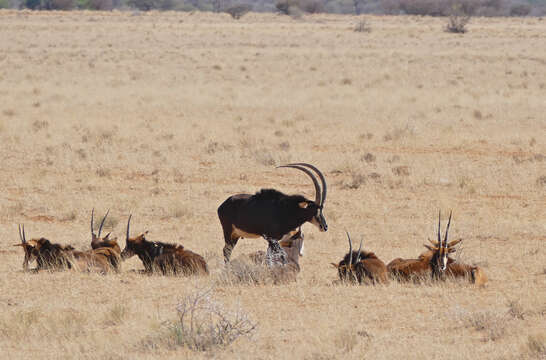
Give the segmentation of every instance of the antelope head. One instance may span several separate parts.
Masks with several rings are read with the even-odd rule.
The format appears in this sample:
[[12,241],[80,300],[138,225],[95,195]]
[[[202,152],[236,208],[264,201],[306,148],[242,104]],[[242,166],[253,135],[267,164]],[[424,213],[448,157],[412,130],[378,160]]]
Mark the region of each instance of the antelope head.
[[[328,227],[323,212],[323,207],[325,202],[327,191],[327,187],[324,175],[313,165],[306,163],[294,163],[276,167],[279,168],[294,168],[302,171],[312,179],[315,189],[315,201],[305,200],[298,203],[298,205],[301,209],[305,209],[305,213],[313,215],[310,221],[313,225],[318,227],[321,232],[327,231]],[[315,176],[308,168],[314,171],[320,178],[322,185],[322,191]]]
[[442,242],[441,235],[441,214],[439,211],[439,216],[437,236],[437,242],[433,242],[429,240],[433,246],[425,244],[424,246],[428,249],[434,253],[431,259],[431,263],[434,276],[442,276],[446,271],[449,260],[449,254],[454,252],[457,250],[453,247],[463,239],[456,240],[448,243],[448,233],[452,216],[452,212],[450,210],[450,214],[443,241]]
[[92,209],[91,220],[90,224],[91,236],[91,247],[94,249],[101,247],[111,247],[109,243],[116,240],[116,239],[109,240],[110,233],[106,234],[105,236],[101,238],[101,233],[106,219],[109,213],[109,209],[101,221],[100,226],[99,224],[98,234],[95,234],[94,229],[94,209]]
[[357,264],[360,262],[361,258],[362,240],[360,242],[359,248],[355,255],[353,251],[352,241],[348,232],[346,232],[348,238],[349,246],[349,252],[345,255],[344,259],[337,264],[333,263],[331,264],[338,269],[338,273],[341,280],[355,281],[357,280],[356,269]]
[[27,272],[30,263],[35,260],[37,256],[35,251],[34,251],[37,245],[37,241],[33,239],[29,241],[27,241],[25,236],[24,225],[19,225],[19,234],[21,242],[20,244],[16,244],[13,246],[20,246],[23,248],[25,255],[23,265],[23,269]]
[[124,249],[121,253],[122,260],[125,260],[139,253],[139,250],[146,241],[145,235],[148,235],[148,230],[136,237],[131,238],[129,237],[130,231],[130,223],[132,214],[130,214],[127,225],[126,234],[126,245]]

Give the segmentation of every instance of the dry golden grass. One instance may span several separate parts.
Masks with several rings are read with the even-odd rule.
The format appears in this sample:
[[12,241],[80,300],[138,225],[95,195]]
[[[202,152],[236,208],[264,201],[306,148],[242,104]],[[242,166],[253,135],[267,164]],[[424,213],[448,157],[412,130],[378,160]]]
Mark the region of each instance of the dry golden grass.
[[[354,32],[356,17],[319,15],[298,19],[268,14],[249,14],[235,22],[227,14],[51,12],[0,11],[0,156],[2,160],[0,210],[0,358],[103,359],[195,358],[292,359],[366,358],[505,359],[544,357],[546,299],[545,245],[546,235],[546,123],[545,119],[546,65],[546,22],[539,19],[473,19],[465,36],[444,33],[445,20],[422,17],[373,17],[371,33]],[[297,283],[273,286],[221,282],[223,237],[216,215],[217,206],[229,195],[269,187],[313,197],[312,185],[302,173],[273,167],[289,161],[307,161],[318,165],[326,174],[330,189],[324,213],[331,229],[325,234],[306,224],[306,254]],[[111,220],[105,228],[123,240],[127,216],[133,212],[132,232],[150,230],[150,240],[177,242],[207,257],[212,274],[207,278],[178,278],[141,275],[130,270],[142,268],[136,257],[123,264],[123,272],[112,275],[57,273],[26,274],[21,271],[22,253],[11,245],[18,242],[17,223],[25,223],[28,238],[42,236],[83,249],[90,247],[89,218],[92,206],[99,215],[111,208]],[[339,261],[346,250],[345,230],[365,239],[365,247],[387,262],[396,257],[415,257],[428,237],[434,237],[437,210],[454,210],[451,238],[465,238],[459,259],[482,266],[491,280],[483,290],[461,282],[422,285],[393,283],[374,287],[334,285],[337,273],[328,263]],[[205,354],[182,347],[150,346],[146,339],[157,339],[166,323],[176,320],[176,304],[195,289],[212,287],[217,300],[228,308],[240,305],[259,326],[253,338],[240,338],[224,349]],[[233,257],[267,247],[263,240],[240,240]]]

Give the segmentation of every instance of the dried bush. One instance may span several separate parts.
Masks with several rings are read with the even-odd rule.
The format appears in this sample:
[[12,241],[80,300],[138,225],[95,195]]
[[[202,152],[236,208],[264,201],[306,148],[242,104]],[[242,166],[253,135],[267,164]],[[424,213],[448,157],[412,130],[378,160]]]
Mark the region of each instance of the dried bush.
[[467,31],[466,26],[470,20],[471,16],[463,11],[460,7],[454,7],[452,12],[448,18],[448,22],[446,26],[446,31],[452,33],[466,33]]
[[304,12],[312,14],[319,13],[323,12],[324,8],[324,4],[323,4],[322,0],[299,0],[297,6]]
[[248,315],[240,308],[229,310],[213,299],[212,289],[206,289],[196,291],[185,297],[176,307],[178,317],[176,321],[165,324],[167,334],[162,336],[162,340],[171,348],[183,346],[195,351],[207,351],[212,349],[226,347],[242,336],[251,336],[256,330],[257,324],[250,320]]
[[366,19],[361,19],[356,25],[354,29],[355,32],[364,32],[368,33],[371,32],[371,27],[369,23]]
[[173,0],[127,0],[127,5],[134,8],[138,9],[142,11],[148,11],[156,9],[163,10],[167,10],[172,9],[174,5]]
[[230,14],[233,18],[238,20],[239,19],[247,13],[252,10],[252,6],[248,4],[239,4],[230,7],[225,10],[226,13]]
[[512,300],[508,302],[507,307],[508,305],[508,310],[507,314],[513,318],[523,320],[525,317],[525,312],[521,304],[516,300]]
[[494,341],[498,340],[503,337],[506,332],[506,324],[507,320],[506,317],[498,315],[498,314],[486,311],[482,311],[484,312],[479,312],[468,314],[465,320],[466,325],[474,328],[475,330],[483,332],[485,335],[485,341]]
[[516,4],[511,6],[510,11],[510,15],[513,16],[525,16],[529,15],[532,9],[530,5],[528,4],[522,3],[520,4]]
[[227,264],[224,270],[219,276],[218,283],[222,285],[233,285],[237,284],[252,285],[275,285],[288,283],[296,281],[297,273],[290,267],[276,267],[270,268],[262,264],[257,263],[248,256],[241,256]]
[[533,335],[529,336],[527,341],[526,346],[525,352],[528,358],[533,359],[546,359],[546,337],[543,333],[543,335]]
[[292,0],[279,0],[275,5],[276,8],[278,12],[279,12],[286,15],[290,15],[290,10],[295,6],[295,2]]

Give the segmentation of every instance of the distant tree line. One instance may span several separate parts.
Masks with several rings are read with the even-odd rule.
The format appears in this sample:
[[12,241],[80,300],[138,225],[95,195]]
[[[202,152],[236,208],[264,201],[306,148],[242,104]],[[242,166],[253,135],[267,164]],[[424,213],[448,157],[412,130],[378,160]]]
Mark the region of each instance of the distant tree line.
[[200,11],[226,12],[235,18],[239,18],[249,11],[264,12],[278,12],[289,15],[297,15],[305,13],[376,14],[400,14],[442,16],[450,15],[455,7],[472,16],[546,16],[546,0],[0,0],[0,8],[25,8],[37,10],[69,10],[76,9],[99,10],[126,9],[137,9],[143,11],[155,10]]

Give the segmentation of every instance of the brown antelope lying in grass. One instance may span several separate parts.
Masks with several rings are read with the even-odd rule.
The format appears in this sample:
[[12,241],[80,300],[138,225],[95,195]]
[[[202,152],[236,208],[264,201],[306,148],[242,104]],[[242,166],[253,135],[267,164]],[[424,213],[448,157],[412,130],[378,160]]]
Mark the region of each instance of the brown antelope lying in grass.
[[460,239],[448,242],[448,232],[452,215],[451,211],[449,218],[443,242],[441,239],[441,225],[440,214],[438,225],[437,242],[430,241],[432,245],[423,245],[429,250],[420,255],[417,259],[404,259],[398,258],[391,261],[387,267],[389,271],[396,279],[404,281],[429,278],[436,279],[444,279],[447,277],[463,277],[478,285],[483,285],[487,282],[487,278],[481,267],[458,263],[448,256],[457,250],[453,247],[463,240]]
[[159,271],[163,274],[180,274],[184,275],[201,274],[208,274],[208,268],[206,262],[202,256],[185,249],[182,245],[148,241],[145,237],[148,231],[130,239],[129,235],[130,223],[132,215],[130,215],[128,221],[126,235],[126,246],[121,255],[121,259],[125,260],[135,255],[137,255],[142,262],[145,268],[145,272],[150,273],[155,271]]
[[98,256],[104,257],[110,265],[114,270],[119,271],[121,264],[121,251],[120,247],[117,242],[117,238],[110,239],[109,237],[111,233],[109,233],[105,236],[101,238],[100,236],[105,220],[109,213],[109,209],[103,218],[100,224],[98,231],[98,235],[95,234],[93,228],[94,212],[93,208],[91,216],[91,242],[92,252]]
[[352,242],[348,231],[347,234],[349,245],[349,251],[338,264],[332,263],[333,266],[337,268],[340,280],[345,281],[353,282],[356,280],[359,284],[366,283],[376,284],[377,283],[388,283],[388,275],[387,268],[384,263],[372,252],[362,251],[362,239],[358,251],[353,251],[352,246]]
[[63,245],[52,243],[47,238],[33,239],[27,241],[23,226],[19,226],[19,232],[21,243],[25,253],[25,257],[23,265],[23,269],[27,271],[30,263],[36,259],[37,264],[36,268],[31,270],[36,272],[43,270],[58,270],[73,269],[83,271],[98,271],[106,274],[110,269],[110,265],[105,257],[95,254],[91,251],[87,252],[76,251],[71,245]]

